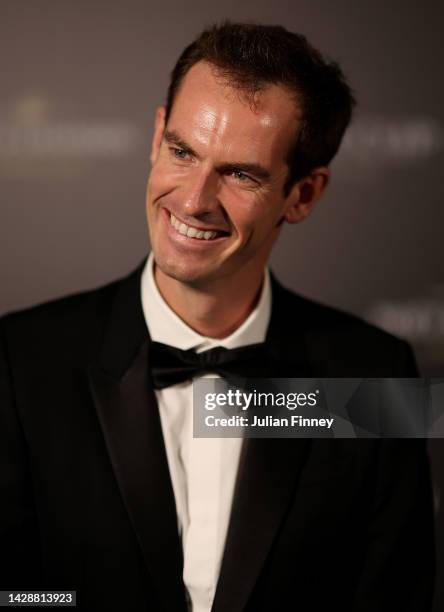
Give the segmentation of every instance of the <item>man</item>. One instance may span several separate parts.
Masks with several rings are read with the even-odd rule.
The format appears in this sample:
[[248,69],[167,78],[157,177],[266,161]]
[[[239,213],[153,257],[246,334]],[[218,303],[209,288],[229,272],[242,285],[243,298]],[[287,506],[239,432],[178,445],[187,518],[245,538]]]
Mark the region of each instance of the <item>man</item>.
[[228,23],[205,31],[183,53],[173,71],[166,106],[157,110],[147,193],[147,212],[152,254],[132,275],[100,289],[73,296],[5,317],[1,326],[1,574],[1,589],[73,589],[80,609],[227,612],[339,608],[343,611],[430,610],[434,574],[431,488],[424,440],[197,439],[192,437],[191,379],[209,372],[218,374],[218,359],[250,355],[245,374],[294,377],[406,377],[418,375],[410,348],[404,343],[355,318],[297,296],[280,286],[265,268],[282,223],[298,223],[308,216],[328,185],[330,166],[351,116],[353,97],[338,66],[327,62],[300,36],[277,27]]

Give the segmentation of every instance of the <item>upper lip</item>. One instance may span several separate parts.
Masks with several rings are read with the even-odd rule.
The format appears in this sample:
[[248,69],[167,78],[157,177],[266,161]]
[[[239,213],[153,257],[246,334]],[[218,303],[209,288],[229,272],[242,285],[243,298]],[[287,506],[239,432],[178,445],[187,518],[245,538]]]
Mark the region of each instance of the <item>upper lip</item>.
[[228,234],[229,232],[225,227],[224,229],[215,227],[207,226],[203,226],[199,225],[193,221],[187,221],[182,219],[177,213],[173,212],[168,209],[166,209],[169,215],[172,215],[181,222],[188,226],[195,228],[200,231],[211,231],[220,232]]

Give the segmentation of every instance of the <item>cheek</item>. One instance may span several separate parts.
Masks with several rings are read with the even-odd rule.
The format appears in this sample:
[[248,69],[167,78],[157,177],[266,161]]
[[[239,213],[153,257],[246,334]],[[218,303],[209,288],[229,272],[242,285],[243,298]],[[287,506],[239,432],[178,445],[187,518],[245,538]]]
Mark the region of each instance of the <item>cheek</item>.
[[153,168],[151,172],[148,187],[148,192],[151,196],[151,200],[157,198],[177,186],[179,180],[177,176],[177,173],[173,172],[169,166],[163,162],[158,161]]
[[270,234],[271,228],[271,224],[264,219],[262,215],[258,215],[254,206],[240,210],[239,207],[236,212],[229,216],[235,228],[238,239],[242,244],[249,244],[252,246],[263,242],[266,237]]
[[274,216],[272,213],[273,208],[266,198],[258,198],[258,194],[248,193],[227,194],[221,199],[227,212],[233,223],[237,228],[239,232],[245,235],[261,235],[268,234],[275,225]]

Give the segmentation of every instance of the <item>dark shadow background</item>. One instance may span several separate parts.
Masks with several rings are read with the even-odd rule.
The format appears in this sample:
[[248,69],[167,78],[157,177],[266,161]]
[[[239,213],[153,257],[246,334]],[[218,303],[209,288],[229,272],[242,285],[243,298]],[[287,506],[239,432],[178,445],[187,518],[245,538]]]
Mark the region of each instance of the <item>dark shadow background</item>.
[[[161,3],[104,0],[48,1],[0,0],[0,179],[1,189],[0,240],[0,314],[104,283],[129,271],[140,261],[148,249],[144,204],[154,110],[163,101],[170,71],[181,50],[206,25],[225,18],[277,23],[303,33],[322,51],[341,63],[356,93],[359,104],[356,116],[339,156],[333,165],[333,182],[311,219],[285,230],[271,260],[279,279],[296,291],[357,314],[411,341],[424,376],[442,376],[444,369],[444,246],[441,237],[444,220],[442,166],[444,155],[444,105],[442,25],[444,18],[444,5],[440,2],[317,0],[261,0],[227,1],[222,4],[165,0]],[[443,609],[444,507],[439,501],[444,493],[444,446],[439,439],[429,442],[436,490],[437,536],[439,559],[436,611]]]

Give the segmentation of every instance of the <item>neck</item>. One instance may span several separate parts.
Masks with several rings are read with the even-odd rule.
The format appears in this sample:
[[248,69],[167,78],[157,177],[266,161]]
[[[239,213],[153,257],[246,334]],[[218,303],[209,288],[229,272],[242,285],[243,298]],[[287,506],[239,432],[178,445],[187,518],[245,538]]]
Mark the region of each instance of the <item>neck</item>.
[[255,274],[246,275],[240,283],[238,279],[224,278],[213,282],[209,285],[197,287],[183,283],[164,274],[159,268],[155,265],[154,274],[157,286],[163,298],[172,310],[190,327],[198,333],[207,337],[221,339],[226,337],[235,331],[246,320],[257,304],[261,291],[264,275],[262,270]]

